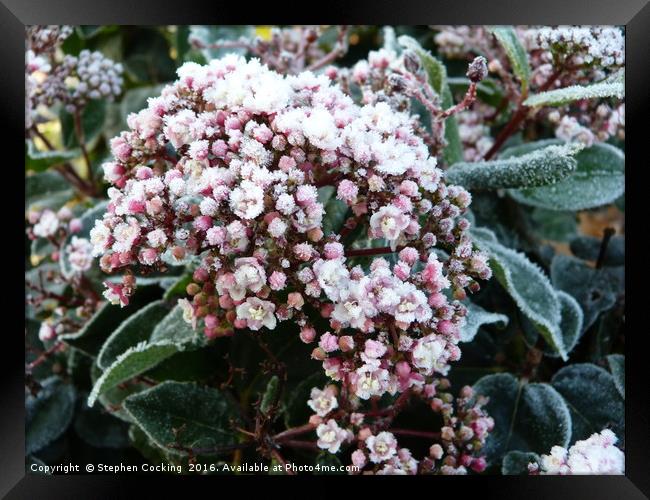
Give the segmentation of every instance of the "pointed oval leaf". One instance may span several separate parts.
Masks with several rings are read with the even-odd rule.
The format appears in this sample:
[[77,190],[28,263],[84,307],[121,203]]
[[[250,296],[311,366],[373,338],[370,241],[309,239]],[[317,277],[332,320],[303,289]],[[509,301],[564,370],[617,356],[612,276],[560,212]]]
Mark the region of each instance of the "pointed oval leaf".
[[620,354],[612,354],[607,357],[608,364],[614,380],[616,387],[624,400],[625,398],[625,356]]
[[461,342],[471,342],[476,335],[480,327],[485,324],[499,324],[501,328],[506,327],[510,319],[506,316],[498,313],[489,312],[471,301],[467,301],[464,305],[467,307],[467,314],[465,318],[465,323],[460,330],[460,338]]
[[72,385],[64,383],[59,377],[53,376],[41,382],[42,389],[36,396],[28,395],[25,402],[26,416],[25,438],[26,456],[37,452],[61,436],[67,429],[73,418],[75,401],[75,390]]
[[556,350],[563,359],[567,359],[567,352],[560,333],[561,311],[561,303],[548,279],[539,267],[531,262],[525,255],[505,247],[496,242],[478,237],[475,230],[473,233],[476,244],[489,254],[492,268],[497,279],[508,292],[524,315],[530,320],[540,332],[548,344]]
[[511,26],[496,26],[489,29],[502,46],[505,51],[514,73],[521,82],[522,92],[526,92],[528,88],[531,72],[527,53],[520,41],[513,27]]
[[536,150],[522,156],[516,156],[487,161],[471,162],[462,162],[452,165],[445,174],[449,183],[461,185],[468,189],[491,189],[532,187],[552,185],[571,175],[577,169],[577,163],[573,156],[579,151],[579,146],[571,145],[552,145],[540,150]]
[[148,304],[121,323],[110,336],[102,347],[98,355],[97,362],[100,368],[105,369],[111,365],[121,353],[143,341],[147,341],[151,335],[153,330],[156,326],[169,312],[169,308],[165,305],[163,301],[159,300]]
[[572,442],[587,439],[591,434],[599,432],[607,427],[611,427],[612,431],[616,433],[620,440],[624,441],[624,402],[616,386],[613,376],[604,369],[589,363],[571,365],[564,367],[555,374],[551,381],[552,386],[562,395],[568,406],[571,416],[573,428]]
[[576,170],[569,176],[552,185],[508,191],[511,197],[523,204],[553,210],[568,210],[573,211],[589,209],[612,203],[618,199],[625,191],[625,155],[620,149],[605,143],[598,143],[577,153],[575,157],[577,164]]
[[554,445],[567,446],[571,436],[571,418],[565,402],[555,389],[548,384],[519,382],[513,375],[504,373],[485,376],[475,383],[474,388],[477,395],[487,396],[490,400],[485,407],[487,412],[495,420],[495,427],[488,437],[484,449],[489,463],[500,462],[505,453],[512,450],[540,453],[546,452]]
[[156,386],[127,398],[124,402],[125,409],[134,419],[137,424],[155,444],[166,449],[175,444],[184,447],[191,447],[197,442],[210,443],[215,447],[232,445],[238,442],[231,423],[238,424],[240,420],[239,413],[234,403],[223,393],[217,389],[199,386],[191,383],[164,382]]

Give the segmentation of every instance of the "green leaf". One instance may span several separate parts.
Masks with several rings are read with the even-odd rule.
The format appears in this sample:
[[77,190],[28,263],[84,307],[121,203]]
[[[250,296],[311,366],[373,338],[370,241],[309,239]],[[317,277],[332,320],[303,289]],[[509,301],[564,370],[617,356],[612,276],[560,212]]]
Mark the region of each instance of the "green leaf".
[[484,408],[495,421],[495,427],[488,437],[484,449],[488,462],[492,463],[499,462],[505,453],[512,450],[540,453],[546,453],[555,445],[566,447],[569,443],[571,435],[571,420],[568,408],[563,399],[554,388],[547,384],[535,383],[527,383],[520,381],[510,374],[496,374],[483,377],[474,386],[475,393],[486,396],[490,399]]
[[260,410],[263,415],[268,415],[271,410],[275,405],[278,399],[279,379],[275,374],[270,380],[263,395],[260,405]]
[[341,229],[348,216],[349,208],[346,203],[333,197],[329,199],[325,205],[325,214],[323,218],[322,230],[325,235],[334,234],[338,233]]
[[522,93],[526,92],[528,88],[531,72],[527,53],[517,36],[516,32],[512,26],[496,26],[489,29],[504,49],[511,65],[514,73],[521,82]]
[[187,285],[193,281],[192,273],[186,273],[181,276],[174,281],[167,289],[163,297],[163,299],[167,301],[176,298],[181,298],[186,296],[186,291]]
[[[551,185],[519,190],[510,190],[510,195],[517,201],[523,204],[554,210],[568,210],[573,211],[589,209],[612,203],[618,199],[625,191],[625,157],[623,152],[617,148],[605,143],[597,143],[576,154],[577,168],[571,175]],[[512,156],[521,151],[522,147],[515,147],[505,151],[501,157]],[[552,140],[532,144],[551,143],[560,143]]]
[[113,332],[103,345],[97,357],[97,363],[101,369],[107,369],[117,358],[122,353],[143,341],[148,341],[156,325],[168,314],[169,310],[163,301],[158,300],[146,305],[124,321]]
[[561,314],[562,307],[555,291],[547,278],[539,267],[528,260],[524,254],[514,251],[486,238],[481,238],[474,229],[473,233],[475,243],[489,254],[491,266],[496,278],[507,291],[525,316],[534,324],[549,345],[557,351],[563,360],[567,360],[567,351],[560,332]]
[[[562,338],[562,342],[568,355],[575,348],[584,330],[583,325],[583,312],[576,300],[570,295],[561,291],[557,291],[557,296],[561,304],[561,321],[559,330]],[[529,321],[524,318],[524,323],[522,324],[525,341],[531,347],[536,345],[540,333],[535,328]],[[550,357],[558,357],[557,351],[544,343],[542,350],[544,354]]]
[[156,386],[127,398],[124,402],[124,408],[152,441],[159,446],[166,448],[175,443],[181,446],[191,447],[200,442],[202,448],[208,446],[215,447],[232,445],[237,442],[236,435],[230,423],[238,424],[240,420],[238,410],[226,395],[216,389],[198,386],[192,383],[164,382]]
[[503,459],[501,469],[502,475],[528,475],[528,464],[533,463],[537,463],[541,460],[538,454],[529,452],[511,451],[506,454]]
[[585,363],[569,365],[563,368],[556,373],[551,380],[551,384],[563,397],[566,402],[570,412],[572,421],[572,442],[587,439],[591,434],[599,432],[609,426],[622,441],[624,437],[624,401],[616,387],[613,376],[603,369],[593,364]]
[[490,324],[499,323],[501,328],[505,327],[509,323],[509,319],[506,315],[486,311],[486,310],[471,301],[468,301],[463,304],[467,307],[467,314],[465,318],[465,324],[461,327],[460,334],[460,338],[461,342],[471,342],[476,335],[480,327],[485,324]]
[[[446,67],[428,51],[422,48],[420,44],[413,38],[402,34],[398,39],[398,43],[402,46],[415,52],[420,58],[422,66],[427,76],[428,81],[435,93],[440,96],[442,107],[447,108],[453,106],[453,97],[447,79]],[[445,138],[447,145],[443,152],[443,157],[448,166],[463,160],[462,147],[462,143],[460,139],[456,117],[452,116],[445,121]]]
[[41,210],[45,208],[58,209],[73,197],[73,190],[64,178],[56,172],[50,171],[43,172],[27,175],[25,182],[26,186],[25,191],[25,209]]
[[575,101],[587,99],[595,99],[613,97],[620,99],[624,98],[625,94],[625,84],[622,78],[617,81],[605,81],[586,86],[576,85],[532,95],[524,101],[524,105],[531,107],[552,106],[561,106]]
[[620,354],[613,354],[606,357],[610,370],[612,374],[615,385],[621,396],[625,399],[625,356]]
[[[87,145],[99,136],[103,129],[106,118],[107,109],[106,100],[90,100],[85,106],[81,112],[81,122],[84,136],[84,140]],[[80,146],[75,131],[73,115],[62,109],[60,114],[61,130],[64,147],[69,150]]]
[[26,414],[25,442],[27,455],[37,452],[58,438],[65,432],[72,420],[75,402],[75,390],[72,385],[64,383],[59,377],[53,376],[41,382],[42,388],[35,398],[30,393],[26,398],[25,404]]
[[88,398],[88,406],[92,407],[100,394],[124,382],[144,373],[179,351],[183,350],[183,345],[175,343],[171,341],[158,341],[160,342],[150,343],[142,342],[128,349],[117,357],[115,361],[109,366],[96,382]]
[[[122,403],[125,398],[135,393],[139,392],[148,388],[149,386],[143,382],[133,380],[126,384],[122,384],[106,391],[98,396],[98,400],[104,409],[111,415],[127,423],[133,423],[133,419],[122,407]],[[94,363],[91,368],[90,372],[91,378],[91,383],[94,385],[104,372]]]
[[191,325],[186,322],[183,318],[183,311],[179,305],[176,305],[156,326],[153,331],[150,338],[150,342],[166,341],[170,341],[178,343],[182,343],[190,341],[200,340],[202,338],[197,331],[193,330]]
[[[94,226],[97,219],[101,219],[106,211],[108,205],[108,201],[102,201],[87,210],[79,217],[82,224],[82,229],[73,235],[71,234],[67,237],[64,243],[64,249],[71,243],[73,237],[90,239],[90,232]],[[69,261],[69,255],[67,251],[61,252],[60,261],[60,269],[64,277],[71,278],[74,273]],[[98,269],[98,259],[93,260],[93,265],[96,270]]]
[[74,424],[74,428],[76,432],[85,442],[94,447],[117,449],[129,447],[128,429],[128,425],[102,409],[98,407],[89,408],[83,402],[80,409],[75,418]]
[[148,303],[159,298],[161,294],[161,290],[157,285],[151,286],[140,286],[127,306],[123,307],[111,305],[110,303],[104,303],[84,326],[77,332],[60,336],[66,343],[82,351],[91,356],[96,356],[109,335],[125,320],[135,312]]
[[589,328],[600,313],[612,307],[616,302],[618,290],[622,291],[621,286],[610,272],[609,268],[596,269],[588,265],[583,261],[568,255],[558,254],[552,259],[550,271],[552,281],[555,287],[573,296],[580,305],[584,314],[584,329]]
[[29,140],[26,161],[26,170],[30,170],[36,172],[41,172],[47,170],[49,167],[61,164],[80,156],[81,152],[77,149],[73,150],[56,151],[40,151],[35,148],[33,143]]
[[468,189],[492,189],[534,187],[547,185],[556,183],[572,174],[578,168],[574,156],[581,147],[569,143],[568,145],[556,145],[533,151],[525,155],[508,158],[500,158],[496,160],[473,162],[460,162],[453,165],[446,172],[447,181],[452,184],[459,184]]
[[166,82],[175,79],[176,65],[170,54],[171,50],[170,43],[157,27],[146,27],[138,30],[137,36],[132,39],[125,39],[124,56],[124,63],[125,71],[134,82],[158,83]]

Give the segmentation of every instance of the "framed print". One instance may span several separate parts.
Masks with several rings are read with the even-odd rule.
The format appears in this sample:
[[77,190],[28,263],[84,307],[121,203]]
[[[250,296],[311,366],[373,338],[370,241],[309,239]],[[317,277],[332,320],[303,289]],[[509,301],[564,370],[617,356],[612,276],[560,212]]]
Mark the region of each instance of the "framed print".
[[142,480],[173,489],[197,476],[215,476],[246,488],[259,479],[289,498],[293,482],[325,481],[333,491],[409,484],[491,497],[648,498],[648,398],[638,329],[626,336],[626,197],[638,201],[626,180],[631,159],[638,171],[642,111],[647,100],[648,7],[642,2],[548,2],[530,7],[505,1],[426,4],[354,3],[338,18],[282,23],[274,11],[249,17],[234,4],[205,11],[193,3],[145,2],[119,10],[109,2],[80,6],[69,0],[58,4],[5,2],[2,12],[4,110],[16,138],[24,117],[24,211],[8,215],[24,242],[24,295],[8,294],[8,318],[17,318],[18,299],[24,305],[24,364],[15,362],[21,348],[7,349],[2,492],[11,497],[131,496],[131,485]]

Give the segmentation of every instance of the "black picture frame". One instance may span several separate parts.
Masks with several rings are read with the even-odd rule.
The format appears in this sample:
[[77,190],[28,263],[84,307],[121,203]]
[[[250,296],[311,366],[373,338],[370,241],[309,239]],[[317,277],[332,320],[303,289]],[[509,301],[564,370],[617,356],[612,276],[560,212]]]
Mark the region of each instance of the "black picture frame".
[[[305,24],[313,23],[348,24],[613,24],[626,26],[626,99],[627,103],[626,158],[637,176],[645,166],[647,155],[643,150],[645,132],[641,122],[645,118],[650,84],[650,65],[647,60],[650,38],[650,6],[646,0],[546,0],[534,2],[511,0],[443,0],[357,1],[329,0],[319,9],[308,11],[305,4],[282,5],[277,2],[262,4],[157,0],[124,1],[120,0],[0,0],[1,105],[5,138],[4,149],[21,152],[24,91],[24,26],[31,24],[119,24],[142,25],[187,24]],[[646,352],[642,345],[645,328],[632,330],[626,341],[626,477],[512,477],[416,478],[418,484],[390,481],[403,494],[413,491],[413,495],[458,495],[471,498],[545,498],[638,499],[650,497],[650,392],[645,380]],[[2,349],[0,390],[0,495],[12,498],[120,498],[136,491],[136,483],[155,481],[157,487],[164,488],[168,496],[188,494],[197,484],[197,478],[184,476],[139,475],[119,476],[90,475],[46,476],[25,474],[23,368],[20,353],[21,338],[18,315],[23,299],[19,294],[8,294],[3,300],[5,332],[4,339],[13,338],[15,343]],[[278,477],[233,477],[240,487],[251,484],[266,488],[266,497],[274,491],[289,499],[298,493],[293,484],[309,488],[309,496],[340,495],[356,485],[368,496],[374,488],[387,494],[387,480],[366,480],[347,477],[326,477],[327,486],[309,486],[313,478],[303,477],[289,479]],[[3,218],[15,233],[5,241],[24,241],[24,227],[17,209]],[[4,206],[20,207],[20,190],[4,183]],[[638,250],[635,242],[628,246],[627,258],[631,260]],[[626,190],[642,189],[637,181],[626,181]],[[630,304],[640,301],[643,295],[625,294]],[[14,169],[17,177],[23,174],[14,163],[5,165],[5,171]],[[643,277],[628,276],[627,288],[632,288],[635,280]],[[629,208],[636,204],[633,193],[628,199]],[[12,272],[20,273],[19,267],[9,263]],[[19,274],[12,282],[20,284],[22,279]],[[633,207],[626,212],[635,214]]]

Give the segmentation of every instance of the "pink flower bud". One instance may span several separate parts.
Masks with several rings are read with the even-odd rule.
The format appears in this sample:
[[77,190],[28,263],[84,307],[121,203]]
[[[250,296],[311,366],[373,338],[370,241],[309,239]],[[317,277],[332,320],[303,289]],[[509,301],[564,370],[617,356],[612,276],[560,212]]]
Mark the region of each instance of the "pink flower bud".
[[483,457],[478,457],[473,460],[470,466],[472,470],[473,470],[478,473],[482,472],[486,469],[487,465],[486,459]]
[[300,334],[300,338],[303,342],[307,344],[312,342],[315,340],[316,336],[316,330],[310,326],[306,326],[301,329]]
[[318,347],[313,350],[311,354],[311,358],[317,360],[321,361],[323,360],[327,357],[326,352],[320,347]]
[[335,351],[339,348],[338,341],[338,337],[326,331],[321,337],[319,343],[319,347],[323,349],[327,353]]
[[304,303],[304,300],[302,296],[299,292],[293,292],[288,294],[287,303],[288,306],[299,310],[303,307]]
[[339,338],[339,345],[340,349],[344,352],[348,352],[352,350],[353,349],[355,344],[352,336],[343,336]]
[[395,365],[397,375],[401,378],[403,378],[408,377],[411,371],[411,368],[408,362],[404,361],[400,361]]
[[366,465],[367,461],[365,454],[362,450],[355,450],[352,454],[351,456],[352,464],[360,469],[364,467]]
[[77,233],[81,231],[83,226],[81,219],[77,218],[73,218],[69,223],[69,232],[75,234],[73,233]]

